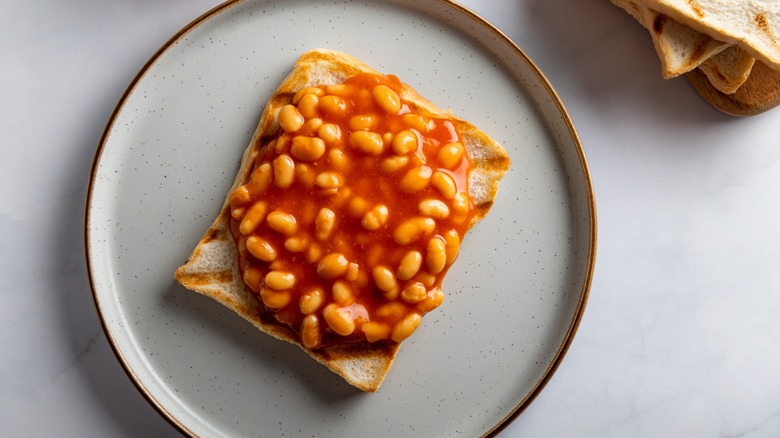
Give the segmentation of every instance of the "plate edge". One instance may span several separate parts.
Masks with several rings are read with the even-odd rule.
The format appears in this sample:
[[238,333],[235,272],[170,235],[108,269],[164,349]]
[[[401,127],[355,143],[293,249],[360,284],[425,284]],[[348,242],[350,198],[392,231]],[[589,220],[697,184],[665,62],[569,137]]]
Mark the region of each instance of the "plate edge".
[[243,0],[226,0],[197,17],[178,31],[159,47],[156,51],[139,70],[127,86],[113,110],[99,140],[90,170],[90,174],[84,204],[84,224],[83,237],[85,265],[94,308],[99,320],[104,335],[123,370],[140,393],[155,410],[172,426],[183,434],[192,437],[197,436],[194,432],[185,426],[160,404],[144,385],[138,376],[130,367],[107,326],[95,285],[91,260],[92,256],[90,248],[90,214],[93,192],[97,170],[111,130],[125,103],[136,86],[161,56],[185,35],[210,18],[227,9],[245,1]]

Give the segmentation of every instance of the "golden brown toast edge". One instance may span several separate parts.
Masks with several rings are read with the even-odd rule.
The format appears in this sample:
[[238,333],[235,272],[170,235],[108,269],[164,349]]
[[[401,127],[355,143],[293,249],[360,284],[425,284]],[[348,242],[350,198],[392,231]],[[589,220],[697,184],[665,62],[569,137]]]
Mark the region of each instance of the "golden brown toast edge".
[[780,105],[780,71],[774,70],[762,62],[757,60],[753,66],[751,73],[743,84],[732,94],[725,94],[715,88],[704,73],[698,69],[686,74],[685,77],[699,95],[713,107],[726,114],[739,117],[757,115]]
[[[343,378],[350,384],[364,391],[374,392],[380,387],[396,356],[400,344],[366,343],[334,345],[314,350],[307,349],[297,340],[297,336],[290,328],[271,321],[264,316],[262,305],[245,287],[237,266],[237,248],[229,229],[227,196],[219,215],[200,241],[185,264],[176,270],[174,278],[187,288],[212,298],[239,314],[263,332],[298,346],[313,358]],[[257,128],[244,154],[235,180],[228,194],[244,181],[258,153],[258,142],[274,134],[278,128],[276,115],[281,107],[290,102],[295,92],[304,87],[339,83],[360,72],[379,73],[361,61],[349,55],[331,50],[317,49],[302,54],[293,69],[270,98],[263,111]],[[499,144],[467,122],[441,110],[404,83],[403,98],[414,104],[421,113],[452,120],[463,136],[467,155],[471,158],[470,191],[477,211],[471,225],[483,218],[490,208],[496,195],[499,181],[509,168],[509,157]]]

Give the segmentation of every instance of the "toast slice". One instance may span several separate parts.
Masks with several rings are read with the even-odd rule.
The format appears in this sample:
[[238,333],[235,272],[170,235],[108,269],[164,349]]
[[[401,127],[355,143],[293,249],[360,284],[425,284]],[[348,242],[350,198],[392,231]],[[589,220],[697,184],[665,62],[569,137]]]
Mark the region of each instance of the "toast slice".
[[637,0],[637,2],[668,16],[680,23],[720,41],[737,45],[743,50],[772,69],[780,70],[780,40],[776,26],[780,23],[780,3],[775,0],[734,1],[714,0]]
[[735,116],[751,116],[768,110],[780,105],[780,48],[773,23],[777,23],[780,18],[780,8],[775,1],[761,0],[749,4],[738,2],[721,2],[717,0],[700,0],[696,2],[680,0],[610,0],[631,15],[650,32],[655,47],[661,61],[663,77],[667,79],[683,74],[696,91],[711,105],[724,113]]
[[705,34],[699,32],[649,8],[639,3],[629,0],[611,0],[613,4],[620,7],[635,18],[639,23],[649,31],[654,46],[661,62],[662,76],[666,79],[671,79],[692,70],[721,52],[730,46],[730,44],[717,41]]
[[780,105],[780,71],[772,69],[762,62],[757,60],[754,65],[750,74],[746,81],[733,94],[726,94],[715,88],[705,74],[699,69],[687,73],[685,77],[699,95],[712,106],[722,112],[732,116],[743,117],[757,115]]
[[[231,209],[228,195],[216,219],[201,239],[185,264],[176,270],[174,278],[187,288],[212,298],[229,308],[256,326],[259,330],[277,338],[297,345],[313,358],[343,378],[350,384],[364,391],[376,391],[387,374],[397,354],[401,342],[361,342],[328,344],[316,349],[306,348],[293,329],[276,321],[270,316],[263,303],[246,286],[238,266],[239,250],[230,228]],[[247,181],[256,161],[280,128],[278,117],[281,108],[292,102],[296,92],[307,87],[339,84],[360,73],[379,73],[363,62],[347,54],[331,50],[317,49],[303,54],[266,104],[253,137],[243,155],[238,173],[229,193]],[[499,181],[508,169],[510,162],[505,150],[488,136],[469,123],[439,108],[406,84],[402,84],[401,98],[415,107],[420,114],[448,120],[458,129],[471,165],[468,177],[468,191],[475,209],[467,229],[486,215],[492,204],[497,192]]]
[[750,75],[756,60],[737,46],[732,46],[707,60],[698,67],[706,76],[714,88],[725,94],[733,94],[745,83]]

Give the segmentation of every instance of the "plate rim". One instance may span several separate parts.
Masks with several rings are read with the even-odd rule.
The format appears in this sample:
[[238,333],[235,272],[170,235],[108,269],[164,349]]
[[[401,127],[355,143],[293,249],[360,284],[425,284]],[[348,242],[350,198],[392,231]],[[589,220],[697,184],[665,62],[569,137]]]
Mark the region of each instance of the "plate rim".
[[[550,381],[563,360],[577,332],[587,304],[594,275],[598,232],[595,197],[591,174],[580,137],[569,114],[560,97],[539,67],[517,44],[495,25],[477,13],[453,0],[435,0],[439,3],[464,15],[476,24],[485,28],[509,46],[514,53],[526,62],[557,108],[573,142],[579,161],[586,190],[589,222],[588,241],[589,248],[585,273],[576,308],[562,341],[545,371],[528,394],[499,422],[484,433],[482,437],[495,437],[517,418],[536,398]],[[94,278],[90,245],[90,214],[97,170],[114,124],[135,88],[157,61],[173,46],[192,30],[221,13],[247,0],[225,0],[202,14],[180,29],[157,49],[135,75],[122,94],[112,112],[100,137],[91,167],[84,204],[84,248],[85,266],[94,308],[100,322],[101,328],[114,354],[126,375],[145,399],[167,422],[184,435],[192,437],[198,436],[180,421],[156,399],[144,385],[137,373],[132,369],[111,333],[101,307]]]

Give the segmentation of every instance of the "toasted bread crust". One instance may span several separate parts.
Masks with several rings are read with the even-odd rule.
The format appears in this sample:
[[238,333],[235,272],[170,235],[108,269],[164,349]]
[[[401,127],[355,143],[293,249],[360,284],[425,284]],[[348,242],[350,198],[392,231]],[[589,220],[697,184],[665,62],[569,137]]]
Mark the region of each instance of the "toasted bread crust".
[[686,74],[686,78],[695,90],[713,107],[726,114],[739,117],[757,115],[780,105],[780,71],[772,69],[762,62],[756,61],[749,77],[733,94],[725,94],[714,87],[704,73],[698,69]]
[[[396,357],[399,343],[359,343],[330,345],[314,350],[307,349],[298,340],[297,334],[289,327],[276,323],[266,316],[262,304],[246,289],[237,265],[238,252],[229,228],[229,207],[227,196],[219,215],[200,241],[186,263],[176,270],[174,278],[187,288],[212,298],[238,313],[262,331],[277,338],[297,345],[313,358],[344,378],[350,384],[364,391],[374,392],[378,389]],[[300,57],[292,71],[270,98],[262,113],[257,129],[243,155],[240,167],[229,194],[247,178],[264,140],[275,134],[279,128],[276,115],[282,106],[291,102],[293,96],[300,88],[340,83],[360,72],[379,73],[350,55],[334,51],[320,49],[307,52]],[[492,204],[498,188],[498,181],[509,168],[509,158],[502,147],[472,125],[440,109],[404,83],[402,98],[415,105],[421,113],[451,120],[462,134],[467,155],[471,158],[470,193],[478,210],[470,226],[484,217]]]

